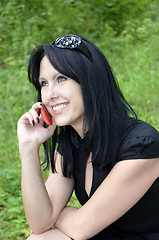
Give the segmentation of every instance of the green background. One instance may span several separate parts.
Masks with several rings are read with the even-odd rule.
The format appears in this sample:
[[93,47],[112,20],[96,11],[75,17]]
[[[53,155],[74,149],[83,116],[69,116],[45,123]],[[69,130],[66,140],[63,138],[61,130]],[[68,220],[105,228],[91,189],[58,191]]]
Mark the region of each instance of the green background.
[[[29,234],[29,229],[25,218],[21,195],[21,169],[16,132],[16,125],[19,118],[24,112],[28,111],[36,100],[36,92],[27,80],[27,65],[30,52],[37,45],[41,43],[49,43],[59,36],[70,33],[79,34],[87,38],[96,44],[105,54],[113,69],[114,73],[125,96],[128,101],[134,108],[137,113],[139,118],[146,121],[159,130],[159,32],[159,0],[90,0],[79,0],[75,1],[71,0],[14,0],[0,0],[0,94],[1,98],[0,109],[0,222],[0,239],[5,240],[10,239],[15,240],[25,239]],[[74,195],[69,204],[78,205]],[[47,171],[44,171],[44,179],[47,175]]]

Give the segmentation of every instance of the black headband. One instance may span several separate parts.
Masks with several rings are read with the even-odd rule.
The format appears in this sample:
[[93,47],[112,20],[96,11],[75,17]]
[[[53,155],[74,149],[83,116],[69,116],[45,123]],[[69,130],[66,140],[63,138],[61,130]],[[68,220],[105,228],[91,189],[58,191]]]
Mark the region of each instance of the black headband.
[[92,55],[89,49],[86,45],[81,38],[82,37],[76,36],[78,35],[68,34],[70,35],[65,35],[58,38],[51,43],[50,46],[53,45],[54,45],[59,48],[76,49],[80,50],[91,62],[92,60]]

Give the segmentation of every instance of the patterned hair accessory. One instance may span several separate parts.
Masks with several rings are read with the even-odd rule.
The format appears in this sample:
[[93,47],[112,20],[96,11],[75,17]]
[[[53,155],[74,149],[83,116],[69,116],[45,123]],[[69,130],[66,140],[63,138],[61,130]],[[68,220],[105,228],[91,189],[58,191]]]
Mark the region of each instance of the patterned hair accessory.
[[58,38],[51,43],[50,46],[53,45],[54,45],[59,48],[73,49],[77,49],[81,51],[91,62],[92,60],[92,55],[90,51],[86,45],[82,40],[81,37],[77,36],[78,35],[68,34],[70,35],[65,35]]

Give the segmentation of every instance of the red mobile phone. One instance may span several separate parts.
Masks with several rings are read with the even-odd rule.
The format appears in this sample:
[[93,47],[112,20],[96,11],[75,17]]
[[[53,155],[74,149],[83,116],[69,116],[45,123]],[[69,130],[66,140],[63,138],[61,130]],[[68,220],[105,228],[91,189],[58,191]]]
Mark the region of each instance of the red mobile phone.
[[44,107],[42,108],[41,109],[41,114],[43,119],[47,125],[51,125],[52,123],[52,117],[45,107]]

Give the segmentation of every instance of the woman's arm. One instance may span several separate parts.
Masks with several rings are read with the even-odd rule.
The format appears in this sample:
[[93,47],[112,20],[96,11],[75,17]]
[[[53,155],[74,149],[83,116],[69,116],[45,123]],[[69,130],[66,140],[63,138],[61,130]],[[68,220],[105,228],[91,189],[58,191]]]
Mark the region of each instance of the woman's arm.
[[76,240],[84,240],[90,238],[98,233],[118,219],[127,212],[130,208],[134,206],[139,199],[143,196],[150,187],[155,180],[159,177],[159,159],[158,158],[154,159],[143,159],[122,161],[116,164],[110,173],[96,191],[87,203],[79,209],[68,207],[64,209],[55,225],[59,229]]
[[[57,169],[58,173],[53,174],[51,171],[45,185],[44,183],[41,170],[40,164],[38,158],[38,153],[32,152],[31,157],[27,156],[27,160],[29,157],[29,161],[22,161],[22,195],[25,212],[28,224],[35,234],[39,234],[51,228],[59,216],[64,207],[65,207],[71,196],[74,188],[74,182],[72,178],[71,179],[63,177],[61,172]],[[37,160],[37,163],[34,161]],[[60,154],[59,156],[60,159]]]
[[62,176],[61,165],[61,155],[57,153],[57,169],[58,173],[53,174],[51,171],[45,186],[42,175],[40,164],[39,153],[39,149],[40,145],[50,137],[51,137],[56,127],[54,122],[47,128],[43,128],[43,121],[41,118],[36,123],[36,119],[39,118],[37,113],[40,107],[40,103],[36,103],[29,112],[23,115],[20,119],[18,123],[18,128],[19,150],[21,159],[22,167],[22,194],[25,212],[28,223],[31,228],[34,232],[38,234],[43,232],[47,230],[52,227],[52,226],[59,216],[62,210],[66,205],[72,193],[74,186],[73,178],[69,179]]

